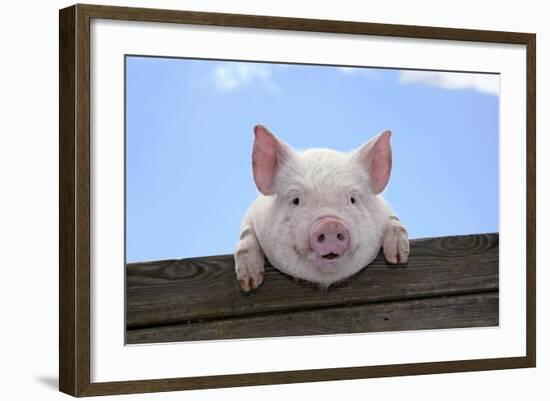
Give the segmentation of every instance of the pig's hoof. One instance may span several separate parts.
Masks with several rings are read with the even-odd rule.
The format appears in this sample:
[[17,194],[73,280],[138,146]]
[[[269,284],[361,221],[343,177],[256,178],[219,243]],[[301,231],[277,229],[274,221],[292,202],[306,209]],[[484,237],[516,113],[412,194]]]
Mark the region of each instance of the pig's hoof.
[[236,273],[239,284],[241,288],[244,292],[248,292],[259,287],[262,283],[264,279],[264,271],[263,264],[253,263],[249,260],[240,260],[237,264]]
[[386,261],[391,264],[404,264],[408,263],[409,251],[409,243],[407,231],[405,229],[400,223],[392,223],[388,226],[383,243],[383,250]]
[[262,284],[264,276],[263,272],[260,272],[253,276],[246,276],[238,280],[241,290],[245,292],[248,292],[259,287]]

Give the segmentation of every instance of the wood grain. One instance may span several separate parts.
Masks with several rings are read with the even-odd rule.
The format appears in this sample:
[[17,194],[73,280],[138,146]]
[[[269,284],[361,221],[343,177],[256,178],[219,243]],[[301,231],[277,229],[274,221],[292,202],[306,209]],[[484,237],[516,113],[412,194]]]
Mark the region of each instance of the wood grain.
[[498,326],[498,291],[478,294],[376,303],[345,307],[333,307],[289,313],[261,314],[248,317],[210,320],[201,322],[193,322],[128,331],[126,341],[130,344],[222,339],[257,338],[268,337],[313,335],[432,329]]
[[407,267],[389,267],[380,253],[373,263],[346,282],[324,292],[309,283],[298,282],[271,267],[266,268],[264,284],[254,293],[246,296],[240,291],[234,273],[233,255],[133,264],[127,266],[126,308],[127,328],[134,329],[163,325],[170,325],[207,319],[238,317],[270,312],[286,313],[313,308],[349,306],[367,303],[489,291],[498,289],[498,234],[480,234],[480,235],[445,237],[411,241],[411,256]]
[[76,231],[75,222],[75,118],[76,89],[75,62],[75,7],[60,11],[59,18],[59,125],[60,132],[59,142],[59,284],[59,389],[73,395],[76,391],[76,378],[74,374],[76,367],[75,355],[76,351],[76,302],[77,292],[74,286],[76,274],[75,259],[75,235]]

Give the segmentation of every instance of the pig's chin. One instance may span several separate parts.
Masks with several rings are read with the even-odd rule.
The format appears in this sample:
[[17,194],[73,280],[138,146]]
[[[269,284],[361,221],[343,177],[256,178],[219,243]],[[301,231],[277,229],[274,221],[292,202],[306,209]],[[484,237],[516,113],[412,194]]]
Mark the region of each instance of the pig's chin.
[[344,266],[344,260],[346,259],[344,255],[335,255],[331,254],[323,256],[313,254],[311,259],[313,265],[316,270],[320,273],[324,275],[333,275],[342,271],[342,269]]

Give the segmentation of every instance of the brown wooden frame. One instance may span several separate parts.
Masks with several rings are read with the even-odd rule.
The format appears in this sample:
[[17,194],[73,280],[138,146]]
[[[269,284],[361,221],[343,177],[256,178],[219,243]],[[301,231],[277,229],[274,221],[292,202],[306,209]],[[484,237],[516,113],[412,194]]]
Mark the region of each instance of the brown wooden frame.
[[[536,272],[535,261],[536,239],[536,189],[535,110],[536,88],[536,38],[536,34],[366,23],[356,22],[212,13],[88,5],[79,4],[60,10],[59,19],[60,34],[59,39],[60,61],[59,82],[60,100],[59,107],[60,141],[59,200],[60,233],[59,258],[59,390],[74,396],[83,396],[164,391],[350,379],[533,367],[536,363]],[[375,366],[323,369],[180,378],[90,383],[90,88],[90,22],[92,18],[192,24],[203,25],[371,35],[399,37],[519,44],[526,46],[527,88],[527,166],[526,313],[526,357],[517,357]]]

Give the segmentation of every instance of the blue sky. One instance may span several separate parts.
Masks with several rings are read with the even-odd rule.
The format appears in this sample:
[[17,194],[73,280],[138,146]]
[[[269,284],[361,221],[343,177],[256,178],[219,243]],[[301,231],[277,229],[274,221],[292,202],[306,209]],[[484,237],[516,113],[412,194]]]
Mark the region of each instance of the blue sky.
[[295,148],[325,147],[349,152],[386,128],[392,130],[393,170],[385,195],[413,238],[499,231],[499,184],[499,79],[497,75],[259,63],[246,63],[128,56],[126,60],[126,249],[128,262],[233,253],[238,236],[240,223],[247,208],[257,195],[251,173],[251,152],[254,125],[261,123]]

